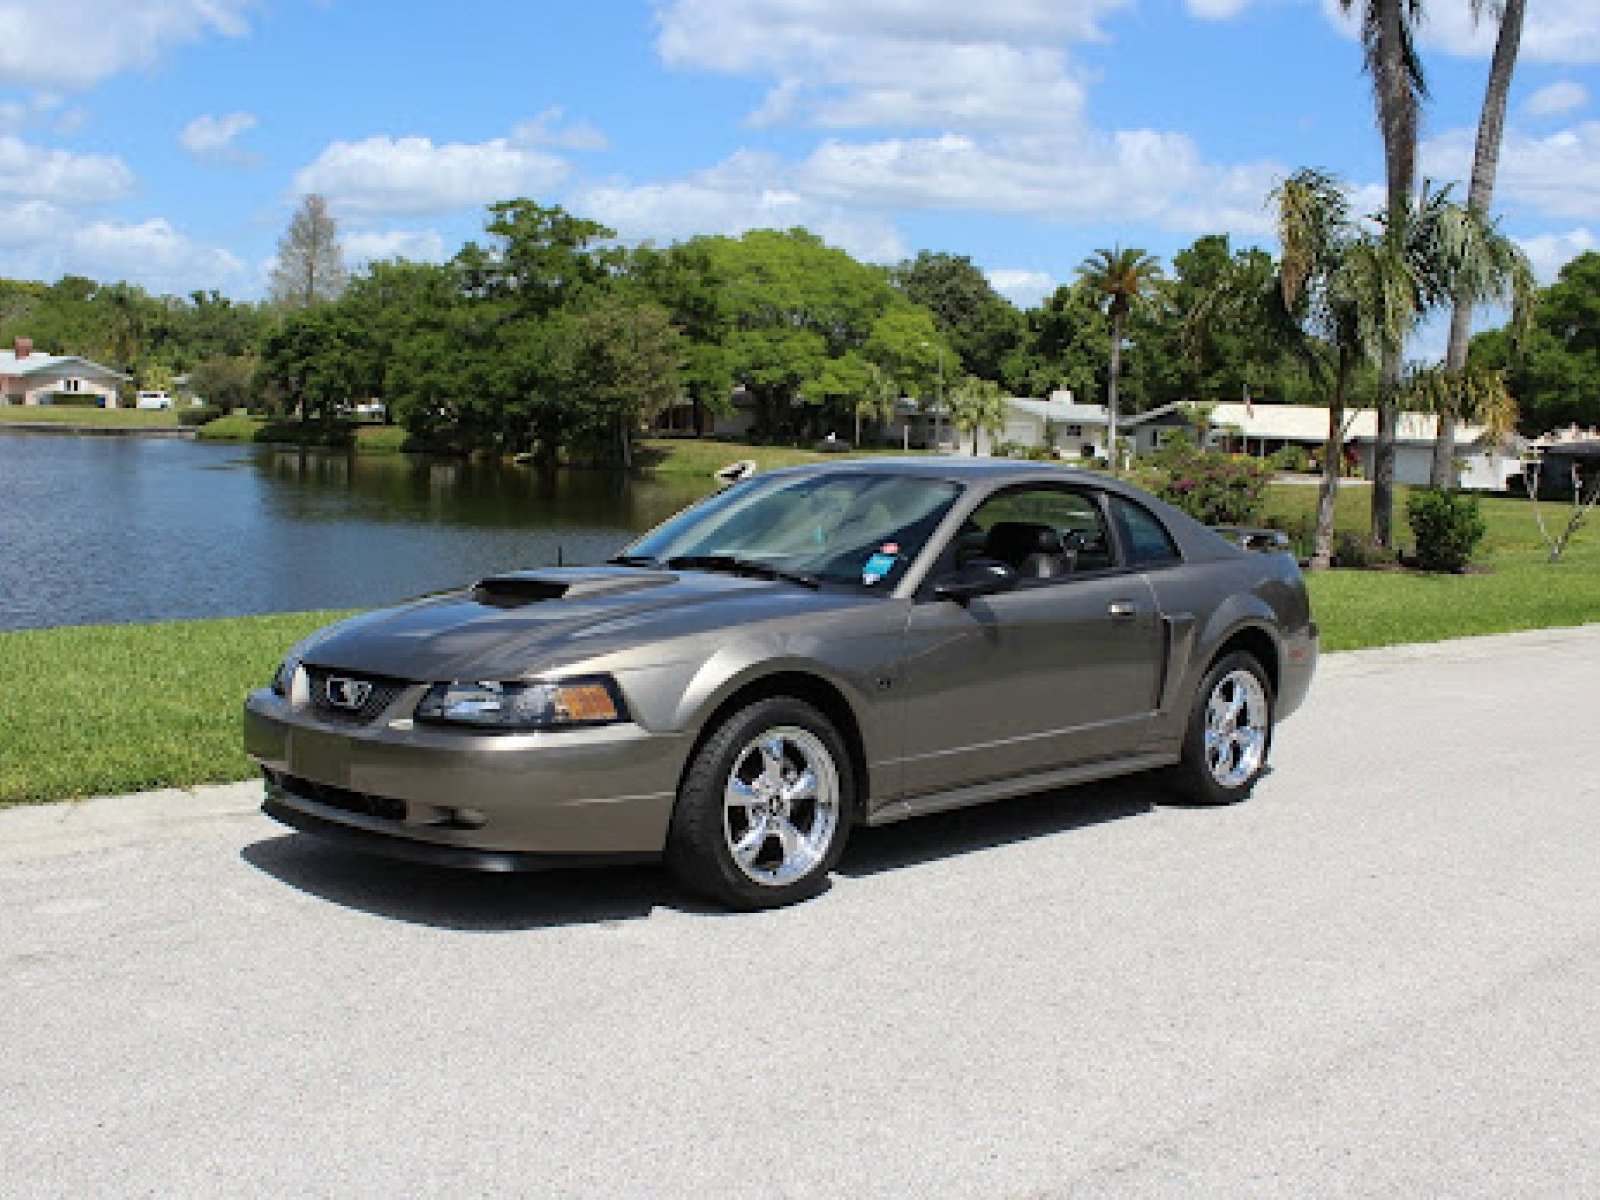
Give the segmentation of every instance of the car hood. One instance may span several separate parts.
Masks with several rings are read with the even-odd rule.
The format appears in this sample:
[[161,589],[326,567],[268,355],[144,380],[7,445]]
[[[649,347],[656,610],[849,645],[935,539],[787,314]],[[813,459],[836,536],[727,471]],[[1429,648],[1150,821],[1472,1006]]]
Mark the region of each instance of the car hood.
[[871,601],[866,597],[821,593],[792,583],[701,572],[670,572],[621,567],[545,569],[492,577],[462,591],[443,594],[349,618],[314,635],[295,650],[309,665],[418,681],[515,678],[549,665],[554,660],[571,661],[669,637]]

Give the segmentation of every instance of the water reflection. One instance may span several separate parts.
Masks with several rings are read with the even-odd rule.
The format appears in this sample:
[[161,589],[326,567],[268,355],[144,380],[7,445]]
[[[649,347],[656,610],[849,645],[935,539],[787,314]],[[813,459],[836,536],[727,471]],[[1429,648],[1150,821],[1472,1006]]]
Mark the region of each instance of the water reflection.
[[537,473],[529,467],[405,456],[354,458],[339,454],[131,439],[0,435],[0,480],[15,518],[0,525],[0,628],[156,620],[378,604],[461,584],[494,571],[604,559],[637,534],[710,489],[711,480],[643,480],[596,472]]

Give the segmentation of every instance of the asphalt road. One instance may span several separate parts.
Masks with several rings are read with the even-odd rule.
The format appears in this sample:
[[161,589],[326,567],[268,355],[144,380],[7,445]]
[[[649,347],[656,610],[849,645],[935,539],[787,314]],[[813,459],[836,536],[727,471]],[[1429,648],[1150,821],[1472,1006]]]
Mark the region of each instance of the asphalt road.
[[17,1197],[174,1195],[1003,1196],[1591,1196],[1600,1194],[1600,783],[1593,746],[1600,701],[1600,626],[1328,658],[1306,708],[1280,731],[1273,772],[1251,802],[1221,811],[1166,807],[1145,782],[1056,793],[860,835],[828,895],[786,912],[737,917],[706,912],[649,869],[528,877],[472,877],[345,856],[254,815],[250,787],[0,813],[0,1194]]

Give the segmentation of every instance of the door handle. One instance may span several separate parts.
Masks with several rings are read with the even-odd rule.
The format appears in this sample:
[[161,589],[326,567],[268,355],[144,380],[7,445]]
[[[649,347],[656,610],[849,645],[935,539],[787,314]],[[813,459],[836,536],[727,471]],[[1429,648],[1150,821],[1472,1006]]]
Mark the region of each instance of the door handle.
[[1137,613],[1136,605],[1132,601],[1120,600],[1109,603],[1108,612],[1111,617],[1119,619],[1126,619],[1134,617]]

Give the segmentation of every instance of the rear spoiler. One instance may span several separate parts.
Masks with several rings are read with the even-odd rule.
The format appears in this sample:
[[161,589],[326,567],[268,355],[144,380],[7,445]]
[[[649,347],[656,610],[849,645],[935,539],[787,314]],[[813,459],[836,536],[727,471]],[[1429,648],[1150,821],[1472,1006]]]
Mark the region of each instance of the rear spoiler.
[[1270,553],[1291,551],[1291,543],[1287,534],[1280,530],[1268,528],[1236,526],[1213,526],[1212,530],[1244,550]]

